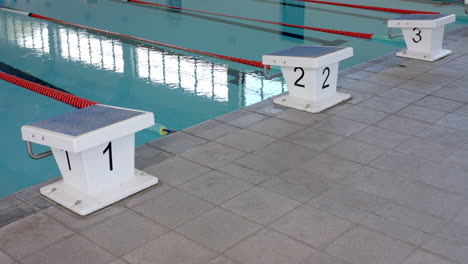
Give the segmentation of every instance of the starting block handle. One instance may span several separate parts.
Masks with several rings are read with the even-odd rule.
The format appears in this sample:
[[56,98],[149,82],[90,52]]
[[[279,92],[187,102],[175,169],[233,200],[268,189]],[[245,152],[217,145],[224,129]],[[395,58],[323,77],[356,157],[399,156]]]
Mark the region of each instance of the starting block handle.
[[28,155],[33,159],[40,159],[53,155],[52,151],[50,150],[42,153],[36,154],[33,153],[32,146],[31,142],[27,141],[26,142],[26,147]]

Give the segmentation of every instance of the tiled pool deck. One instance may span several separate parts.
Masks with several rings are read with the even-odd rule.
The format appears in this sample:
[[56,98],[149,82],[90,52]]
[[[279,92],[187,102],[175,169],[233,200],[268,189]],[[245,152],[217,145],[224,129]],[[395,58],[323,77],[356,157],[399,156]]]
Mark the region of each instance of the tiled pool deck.
[[452,55],[433,63],[398,58],[391,54],[343,71],[339,77],[340,90],[353,95],[351,100],[317,115],[274,106],[269,100],[214,119],[137,148],[136,164],[138,168],[159,177],[161,184],[86,217],[80,217],[42,198],[36,186],[0,200],[0,263],[115,264],[131,263],[186,264],[468,264],[468,26],[446,34],[445,46],[454,51]]

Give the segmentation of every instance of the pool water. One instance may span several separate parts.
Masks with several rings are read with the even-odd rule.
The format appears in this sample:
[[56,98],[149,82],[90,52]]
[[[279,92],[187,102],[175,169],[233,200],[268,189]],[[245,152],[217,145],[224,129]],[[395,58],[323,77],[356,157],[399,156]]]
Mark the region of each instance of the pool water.
[[[267,80],[261,75],[261,69],[236,63],[101,34],[20,15],[0,10],[0,62],[32,75],[76,95],[99,103],[154,112],[157,123],[174,130],[180,130],[215,117],[284,92],[287,88],[282,78]],[[399,43],[361,39],[281,26],[158,7],[151,7],[110,0],[0,0],[0,5],[46,16],[61,20],[222,55],[261,61],[262,55],[299,45],[349,46],[354,48],[354,56],[340,63],[341,70],[404,47]],[[0,155],[0,198],[19,190],[58,176],[59,172],[52,157],[38,161],[28,158],[21,136],[20,126],[61,114],[75,108],[2,81],[0,85],[0,119],[2,123],[1,142],[5,150]],[[293,0],[240,0],[236,1],[218,0],[191,1],[177,0],[153,0],[154,3],[272,21],[333,29],[387,35],[386,21],[400,15],[350,8],[306,3]],[[453,13],[463,16],[463,5],[451,2],[445,4],[439,1],[400,1],[392,1],[392,7],[407,9]],[[148,130],[137,133],[136,144],[140,145],[158,138],[158,134]],[[352,3],[388,7],[388,0],[360,0]],[[44,151],[48,148],[35,145],[34,152]],[[459,24],[447,25],[446,30],[455,29]]]

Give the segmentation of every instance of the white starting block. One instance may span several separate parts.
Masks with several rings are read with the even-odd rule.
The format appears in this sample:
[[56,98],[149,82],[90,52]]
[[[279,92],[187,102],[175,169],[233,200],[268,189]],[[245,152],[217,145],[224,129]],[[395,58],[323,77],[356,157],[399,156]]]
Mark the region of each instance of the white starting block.
[[51,147],[54,156],[64,179],[41,188],[40,193],[80,215],[86,215],[158,183],[158,178],[135,169],[135,133],[150,126],[154,125],[153,113],[102,105],[94,105],[55,117],[26,125],[21,128],[23,140]]
[[412,14],[410,15],[405,15],[388,21],[388,27],[393,28],[401,28],[405,41],[407,49],[396,53],[396,56],[404,57],[428,61],[434,61],[453,53],[450,50],[442,49],[442,44],[445,24],[455,22],[455,15],[423,14]]
[[349,47],[306,46],[297,46],[292,48],[265,55],[263,57],[263,64],[281,66],[281,70],[287,84],[289,94],[274,99],[274,103],[285,106],[314,113],[320,112],[350,98],[352,95],[336,92],[339,61],[353,56],[353,49]]

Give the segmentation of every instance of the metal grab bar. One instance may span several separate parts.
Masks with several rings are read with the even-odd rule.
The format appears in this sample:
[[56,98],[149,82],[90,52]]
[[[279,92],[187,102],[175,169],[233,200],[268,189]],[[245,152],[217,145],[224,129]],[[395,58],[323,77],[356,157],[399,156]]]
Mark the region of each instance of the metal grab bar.
[[26,146],[28,155],[33,159],[41,159],[46,157],[49,156],[53,155],[52,151],[47,151],[42,153],[36,154],[33,153],[32,148],[31,142],[27,141],[26,142]]
[[404,35],[402,34],[404,33],[400,33],[398,34],[392,35],[392,28],[388,28],[388,37],[391,39],[396,38]]
[[278,77],[282,75],[282,72],[277,73],[272,75],[268,75],[268,72],[267,65],[264,65],[264,75],[265,79],[270,80],[274,78]]

